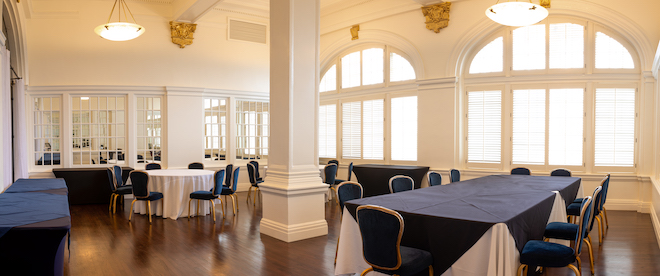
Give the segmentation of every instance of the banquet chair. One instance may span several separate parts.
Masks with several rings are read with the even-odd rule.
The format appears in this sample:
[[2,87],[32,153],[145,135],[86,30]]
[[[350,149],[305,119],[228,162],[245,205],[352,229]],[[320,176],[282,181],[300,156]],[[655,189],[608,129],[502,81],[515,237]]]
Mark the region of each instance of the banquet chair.
[[570,177],[572,176],[570,170],[564,169],[556,169],[551,172],[550,176],[565,176]]
[[[262,179],[258,177],[258,164],[256,161],[252,161],[247,164],[247,166],[248,174],[251,185],[248,191],[248,195],[246,199],[248,203],[250,201],[249,200],[252,188],[255,188],[253,197],[252,195],[253,201],[253,205],[256,205],[256,199],[259,193],[260,193],[259,184],[264,182],[263,181]],[[255,165],[254,163],[256,163],[256,167]]]
[[259,169],[259,163],[256,161],[250,161],[249,164],[252,164],[254,166],[256,179],[258,181],[263,182],[263,177],[261,177]]
[[[546,241],[551,238],[555,239],[566,240],[575,240],[579,232],[579,225],[571,223],[561,222],[550,222],[546,227],[544,234]],[[590,264],[591,274],[594,275],[594,265],[593,250],[591,242],[591,239],[589,234],[593,228],[595,216],[594,208],[593,205],[600,200],[600,198],[602,189],[601,185],[594,190],[592,198],[592,214],[589,219],[588,225],[588,229],[585,236],[582,237],[582,241],[584,241],[587,245],[590,258]]]
[[337,173],[338,171],[339,165],[339,161],[337,160],[332,159],[334,160],[329,160],[327,164],[336,164],[337,166]]
[[[188,219],[190,218],[191,202],[193,199],[197,200],[196,216],[200,215],[199,214],[199,210],[200,200],[209,200],[211,203],[211,211],[213,218],[214,224],[216,221],[214,200],[219,198],[221,206],[223,206],[222,199],[219,197],[223,188],[223,182],[225,174],[225,169],[220,169],[214,173],[213,181],[214,185],[210,191],[197,191],[190,193],[189,198],[190,196],[188,207]],[[223,219],[225,216],[224,209],[222,208]]]
[[521,167],[517,168],[512,169],[510,174],[513,175],[531,175],[531,173],[529,169]]
[[335,182],[335,178],[337,170],[337,164],[331,163],[330,163],[325,166],[324,171],[324,183],[328,185],[329,186],[328,188],[335,191],[336,194],[336,190],[334,186]]
[[414,181],[411,177],[403,175],[396,175],[389,179],[389,185],[390,193],[395,193],[404,191],[413,190],[414,188]]
[[429,186],[432,186],[441,185],[442,179],[442,177],[440,173],[433,171],[429,171],[427,174],[427,179]]
[[155,201],[163,198],[163,194],[159,192],[149,192],[149,174],[145,171],[135,170],[130,172],[129,176],[132,182],[134,199],[131,203],[131,209],[129,215],[129,221],[130,223],[133,211],[134,202],[138,201],[146,201],[150,225],[152,221],[151,216],[151,201]]
[[152,170],[161,169],[161,165],[157,163],[148,163],[147,165],[146,163],[145,170]]
[[204,165],[201,163],[197,162],[193,162],[188,165],[188,169],[199,169],[203,170],[204,169]]
[[[572,241],[572,247],[554,243],[537,240],[530,240],[524,246],[520,255],[520,264],[516,276],[527,275],[527,267],[569,267],[577,276],[581,275],[580,269],[581,263],[579,256],[581,251],[583,238],[587,233],[588,224],[593,204],[591,204],[592,196],[587,196],[582,203],[578,228],[578,233]],[[572,264],[577,261],[577,267]]]
[[[341,183],[336,186],[336,194],[337,202],[340,208],[340,222],[341,222],[343,215],[344,206],[345,202],[351,200],[355,199],[359,199],[363,197],[363,188],[358,182],[346,181]],[[338,236],[337,243],[337,247],[335,257],[335,263],[336,265],[337,256],[339,241],[339,234]]]
[[371,267],[364,270],[361,274],[362,276],[371,271],[375,271],[389,275],[400,275],[402,276],[418,274],[428,268],[429,275],[433,275],[433,258],[430,252],[415,248],[400,245],[405,227],[403,217],[396,211],[379,206],[373,205],[363,205],[358,207],[356,212],[358,225],[361,233],[364,259]]
[[130,185],[117,186],[116,181],[116,177],[114,172],[114,168],[107,168],[107,172],[111,191],[111,196],[109,208],[109,211],[112,211],[113,214],[116,213],[116,207],[118,198],[123,200],[123,196],[127,194],[132,194],[132,186]]
[[[606,224],[606,221],[604,221],[604,207],[605,199],[607,191],[609,184],[610,174],[609,174],[601,180],[600,188],[602,186],[602,194],[594,203],[594,208],[593,210],[594,216],[598,224],[599,244],[602,244],[604,236]],[[578,210],[580,205],[583,200],[582,198],[578,198],[572,203],[568,206],[566,211],[568,216],[573,219],[579,215]]]
[[[221,195],[225,196],[225,200],[226,200],[226,196],[230,196],[232,200],[232,211],[235,216],[238,211],[238,198],[236,194],[238,179],[239,171],[240,167],[238,167],[231,173],[232,172],[227,173],[227,177],[231,179],[232,181],[232,185],[230,186],[222,186],[222,190],[220,194]],[[233,177],[229,177],[232,175],[233,173]],[[224,216],[224,210],[223,212],[223,218]],[[256,195],[256,191],[255,189],[255,193]]]
[[461,181],[460,180],[460,171],[456,169],[451,169],[449,173],[450,177],[449,176],[450,183],[457,182]]
[[351,181],[351,177],[353,170],[353,162],[351,162],[348,167],[348,173],[347,180],[335,179],[335,183],[333,184],[339,184],[346,181]]

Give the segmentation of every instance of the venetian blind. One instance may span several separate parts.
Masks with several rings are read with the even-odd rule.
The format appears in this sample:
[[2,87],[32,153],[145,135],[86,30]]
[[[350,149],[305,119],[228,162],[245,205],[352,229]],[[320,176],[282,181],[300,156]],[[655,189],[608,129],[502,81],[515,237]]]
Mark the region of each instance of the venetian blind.
[[635,139],[634,135],[635,115],[635,89],[631,88],[601,88],[596,90],[595,137],[595,166],[620,166],[629,167],[634,166],[634,153]]
[[550,165],[560,165],[581,166],[583,163],[582,158],[583,154],[583,120],[584,116],[583,109],[583,89],[550,89],[549,100],[549,147],[548,156]]
[[361,158],[361,102],[357,101],[357,102],[342,103],[342,154],[343,158],[353,159],[357,159]]
[[335,103],[330,105],[323,105],[319,106],[319,157],[328,158],[336,158],[336,107]]
[[384,99],[379,99],[375,100],[363,101],[363,159],[368,159],[381,160],[383,159],[384,123]]
[[501,116],[502,98],[501,91],[469,91],[468,96],[468,162],[475,162],[488,163],[490,162],[499,163],[501,159]]
[[529,90],[513,90],[513,111],[512,115],[513,119],[512,148],[512,162],[516,164],[545,164],[545,89],[531,89]]

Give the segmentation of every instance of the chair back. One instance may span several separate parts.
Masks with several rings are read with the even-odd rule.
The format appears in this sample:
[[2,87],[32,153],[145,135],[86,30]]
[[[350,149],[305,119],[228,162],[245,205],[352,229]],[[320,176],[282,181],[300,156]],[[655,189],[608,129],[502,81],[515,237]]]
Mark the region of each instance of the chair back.
[[188,169],[202,169],[202,170],[204,169],[204,165],[201,163],[195,162],[188,164]]
[[249,164],[252,164],[254,166],[255,178],[258,179],[260,178],[259,169],[259,163],[256,161],[250,161]]
[[214,173],[214,185],[211,191],[213,195],[218,195],[221,193],[224,180],[225,172],[225,170],[224,169],[220,169]]
[[255,171],[257,170],[251,162],[247,164],[247,168],[248,172],[249,180],[252,186],[256,186],[257,184],[257,177]]
[[414,188],[414,181],[411,177],[403,175],[397,175],[390,178],[389,183],[390,193],[395,193],[404,191],[413,190]]
[[401,265],[400,244],[404,228],[404,222],[402,216],[395,211],[380,206],[370,205],[363,205],[358,207],[356,212],[363,245],[363,255],[366,262],[373,267],[380,269],[391,270],[397,270]]
[[146,171],[134,170],[129,174],[133,187],[133,195],[137,198],[145,198],[149,196],[149,191],[148,187],[149,181],[149,176]]
[[346,181],[339,184],[336,188],[336,193],[341,212],[343,212],[345,202],[351,200],[355,199],[359,199],[363,197],[363,187],[357,182]]
[[116,183],[115,184],[116,180],[114,174],[114,169],[112,168],[107,168],[108,180],[112,192],[115,192],[117,188]]
[[351,162],[348,167],[348,174],[347,181],[350,181],[351,179],[351,178],[353,171],[353,166],[354,168],[353,162]]
[[609,174],[608,173],[602,184],[603,189],[602,194],[602,196],[600,200],[601,201],[598,208],[598,213],[599,213],[603,210],[606,200],[608,192],[611,175]]
[[556,169],[552,171],[550,175],[553,176],[565,176],[570,177],[572,176],[570,171],[566,169]]
[[592,213],[589,224],[588,231],[589,232],[593,229],[594,223],[599,213],[597,210],[598,205],[601,200],[604,193],[603,192],[602,182],[601,181],[601,186],[596,187],[592,196],[593,206],[591,213]]
[[450,183],[456,182],[459,182],[460,180],[460,171],[456,169],[451,169],[450,172],[450,179],[449,177]]
[[334,185],[335,180],[337,171],[337,164],[331,163],[327,164],[324,169],[325,183],[329,185]]
[[233,164],[228,164],[225,169],[225,175],[224,186],[226,187],[230,187],[231,185],[232,176],[233,170]]
[[161,165],[157,163],[148,163],[147,165],[146,163],[145,170],[150,170],[161,169]]
[[115,186],[118,187],[124,186],[122,175],[122,169],[120,166],[116,165],[112,167],[114,168],[113,169],[115,178]]
[[511,175],[531,175],[531,173],[529,169],[521,167],[517,168],[515,168],[511,170]]
[[237,186],[239,174],[240,167],[237,167],[233,172],[232,181],[233,185],[232,183],[231,190],[235,192],[237,190]]
[[577,257],[581,253],[582,243],[583,238],[587,235],[588,231],[587,230],[589,225],[588,224],[590,220],[592,208],[593,208],[592,200],[592,196],[588,196],[583,199],[581,207],[580,217],[580,221],[578,234],[574,243],[574,249]]
[[339,161],[337,160],[330,160],[329,159],[328,164],[336,164],[338,166],[339,165]]
[[433,171],[429,171],[427,174],[427,180],[429,184],[429,186],[432,186],[441,185],[442,179],[442,177],[440,173]]

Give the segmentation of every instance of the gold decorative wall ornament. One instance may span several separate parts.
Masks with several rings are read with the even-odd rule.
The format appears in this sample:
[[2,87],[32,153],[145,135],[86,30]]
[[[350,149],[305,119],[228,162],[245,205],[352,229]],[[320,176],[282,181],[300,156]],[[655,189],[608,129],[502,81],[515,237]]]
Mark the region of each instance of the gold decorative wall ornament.
[[442,3],[423,7],[422,8],[422,12],[425,17],[426,21],[426,29],[432,30],[436,33],[439,33],[440,29],[444,28],[448,26],[450,13],[451,2]]
[[358,34],[359,29],[360,31],[359,25],[353,25],[350,30],[352,36],[352,40],[356,40],[359,39]]
[[551,0],[540,0],[540,5],[545,8],[551,8]]
[[193,35],[196,29],[196,24],[186,23],[182,22],[178,22],[170,21],[171,32],[172,42],[180,46],[180,48],[185,48],[186,45],[191,45],[193,42]]

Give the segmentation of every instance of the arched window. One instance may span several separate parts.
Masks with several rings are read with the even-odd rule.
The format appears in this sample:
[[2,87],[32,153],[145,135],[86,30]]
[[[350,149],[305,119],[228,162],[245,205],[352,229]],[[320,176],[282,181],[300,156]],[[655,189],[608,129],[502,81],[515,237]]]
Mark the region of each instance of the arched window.
[[543,23],[524,27],[507,27],[485,39],[481,46],[474,49],[463,76],[465,87],[465,123],[463,132],[467,141],[464,147],[467,166],[477,168],[490,168],[504,170],[506,166],[523,166],[540,171],[548,171],[559,167],[568,168],[574,171],[606,171],[616,167],[620,171],[634,171],[635,125],[636,121],[635,102],[641,72],[637,65],[637,55],[620,36],[597,24],[579,20],[550,18]]

